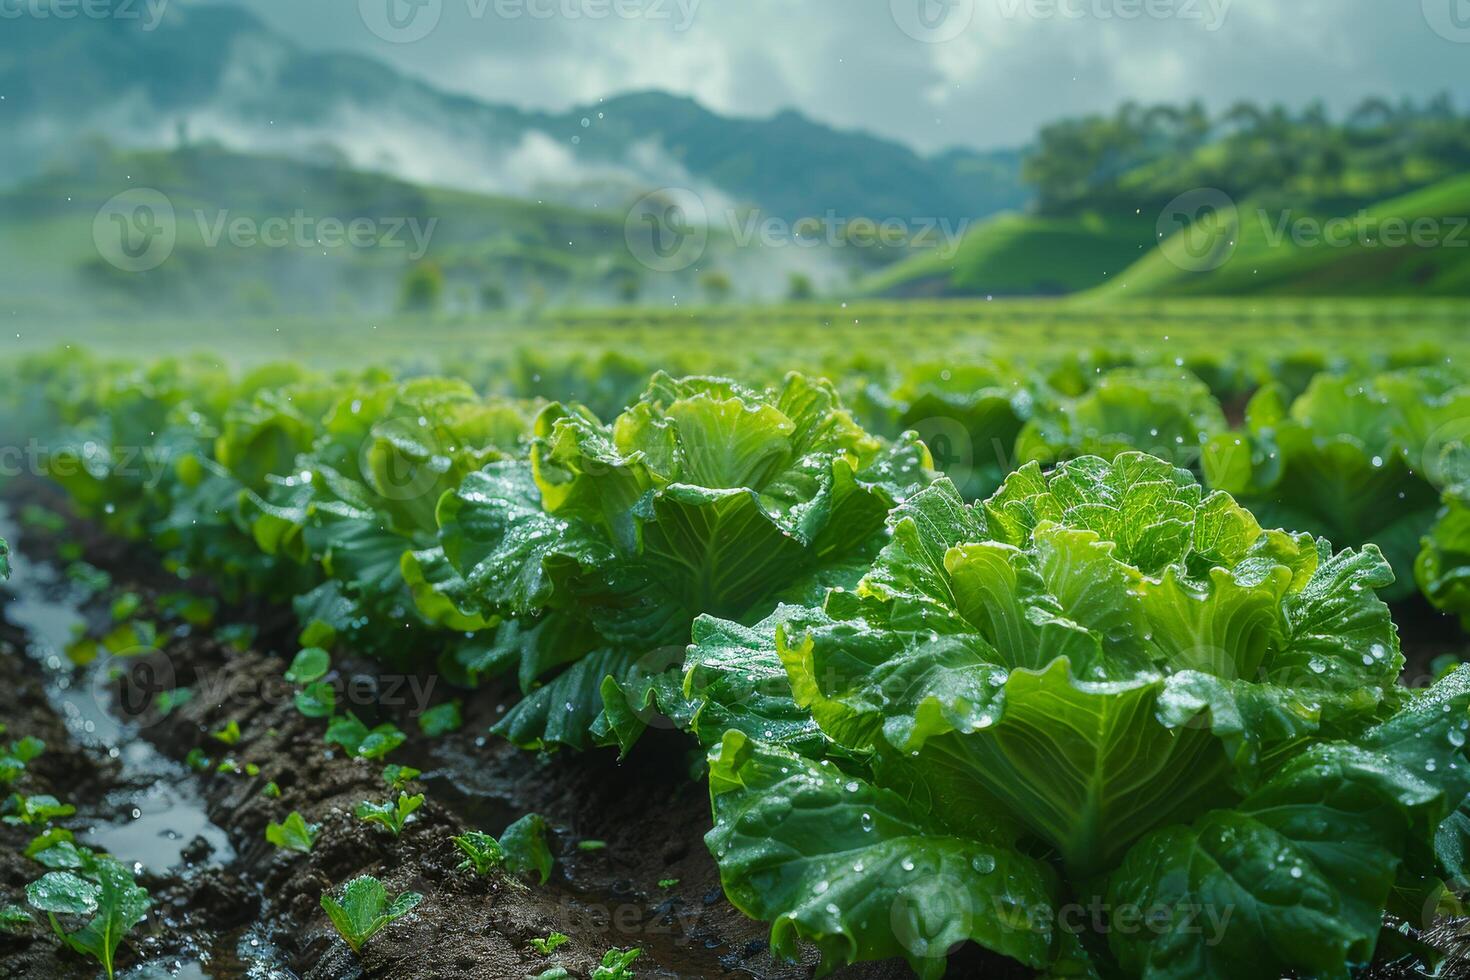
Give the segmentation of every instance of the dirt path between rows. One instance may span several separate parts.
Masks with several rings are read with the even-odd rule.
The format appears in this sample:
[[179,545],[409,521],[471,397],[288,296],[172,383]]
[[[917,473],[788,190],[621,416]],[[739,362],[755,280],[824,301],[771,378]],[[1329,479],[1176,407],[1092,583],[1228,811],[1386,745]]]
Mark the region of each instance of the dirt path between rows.
[[[434,675],[392,675],[342,649],[333,654],[337,692],[369,726],[390,719],[411,737],[389,760],[418,767],[427,801],[397,840],[354,817],[356,803],[388,799],[381,763],[356,760],[322,742],[326,723],[301,716],[282,677],[296,644],[296,623],[286,608],[222,606],[215,626],[245,622],[258,628],[252,647],[239,652],[207,630],[180,629],[162,639],[159,653],[118,661],[127,671],[93,694],[166,758],[180,762],[195,748],[209,755],[210,769],[181,776],[196,786],[209,821],[227,836],[230,861],[220,861],[203,839],[182,847],[189,860],[168,871],[139,878],[155,897],[154,913],[120,950],[120,964],[185,965],[188,977],[417,978],[530,978],[555,965],[585,977],[609,947],[643,949],[634,967],[639,977],[756,977],[783,980],[811,977],[815,962],[777,962],[766,949],[767,926],[747,919],[727,902],[702,837],[710,822],[704,783],[690,779],[690,743],[674,733],[652,732],[623,765],[610,753],[536,755],[484,734],[514,698],[511,690],[454,691]],[[20,630],[7,624],[0,632],[0,714],[14,735],[35,734],[49,743],[26,790],[51,793],[79,807],[75,821],[118,819],[119,789],[115,762],[94,747],[75,744],[44,692],[43,672]],[[40,566],[63,568],[58,546],[79,542],[84,560],[110,574],[112,586],[87,600],[88,618],[105,623],[113,596],[135,593],[145,618],[160,595],[181,587],[143,547],[124,544],[69,516],[64,531],[23,530],[15,542],[17,578]],[[528,811],[542,814],[554,830],[555,873],[545,886],[497,873],[483,879],[462,871],[450,836],[475,828],[494,834]],[[380,933],[356,958],[336,936],[319,904],[321,894],[364,872],[378,876],[393,894],[410,889],[426,896],[416,912]],[[38,980],[87,975],[81,959],[61,951],[40,923],[25,936],[0,936],[0,976]],[[0,902],[20,901],[38,866],[17,854],[31,834],[0,827]],[[265,827],[296,810],[321,830],[310,854],[280,851],[265,841]],[[464,727],[448,736],[426,739],[413,721],[417,711],[455,696],[463,699]],[[7,503],[14,513],[27,504],[65,514],[64,502],[42,483],[9,487]],[[841,970],[840,977],[886,980],[912,976],[904,964],[894,962]],[[189,687],[196,696],[164,717],[150,707],[160,688]],[[549,957],[533,952],[529,941],[556,931],[572,937]],[[976,949],[962,956],[995,978],[1013,973]],[[241,740],[227,748],[209,735],[238,724]],[[214,771],[224,758],[232,758],[240,772]],[[599,850],[583,850],[582,841],[606,842]],[[206,581],[184,585],[207,595]]]

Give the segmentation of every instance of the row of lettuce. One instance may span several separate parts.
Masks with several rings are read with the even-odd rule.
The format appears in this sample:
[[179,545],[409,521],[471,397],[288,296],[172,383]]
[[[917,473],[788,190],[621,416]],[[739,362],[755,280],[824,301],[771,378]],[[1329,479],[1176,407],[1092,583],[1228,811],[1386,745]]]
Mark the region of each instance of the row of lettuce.
[[525,748],[615,746],[627,756],[650,725],[685,731],[707,750],[714,825],[707,838],[732,901],[772,925],[779,952],[814,942],[829,965],[903,955],[925,977],[942,975],[947,951],[967,939],[1054,975],[1259,977],[1263,972],[1339,976],[1379,955],[1434,956],[1414,930],[1455,905],[1470,827],[1470,670],[1450,672],[1425,692],[1402,688],[1399,639],[1386,603],[1413,593],[1415,567],[1432,603],[1464,614],[1470,551],[1460,448],[1470,427],[1470,391],[1449,363],[1310,377],[1262,386],[1233,427],[1217,393],[1181,366],[1028,373],[1000,363],[919,367],[853,380],[846,403],[830,383],[794,374],[767,388],[659,374],[609,421],[582,405],[482,396],[464,382],[369,372],[329,377],[276,365],[236,378],[204,363],[113,364],[71,353],[10,363],[1,392],[19,439],[80,506],[119,533],[147,538],[181,574],[203,570],[226,591],[292,599],[313,647],[342,643],[402,665],[427,658],[464,687],[506,676],[523,694],[495,731]]

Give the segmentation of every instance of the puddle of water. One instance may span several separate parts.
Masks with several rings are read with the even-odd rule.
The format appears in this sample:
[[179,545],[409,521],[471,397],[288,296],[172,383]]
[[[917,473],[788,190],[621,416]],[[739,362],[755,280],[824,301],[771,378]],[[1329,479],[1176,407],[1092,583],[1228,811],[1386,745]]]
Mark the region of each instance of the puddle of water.
[[278,950],[255,927],[222,936],[209,950],[201,951],[197,957],[174,957],[141,965],[119,974],[119,980],[297,980],[297,973],[276,964],[281,960]]
[[[26,631],[29,639],[28,653],[44,667],[46,693],[53,709],[63,719],[76,743],[118,759],[125,788],[112,792],[99,806],[104,818],[79,835],[82,841],[112,854],[120,860],[160,874],[183,863],[182,852],[193,838],[200,835],[213,847],[213,860],[225,864],[235,856],[226,834],[209,820],[204,803],[185,767],[165,757],[137,733],[136,728],[113,715],[107,705],[109,658],[105,653],[84,668],[72,668],[65,648],[88,624],[83,609],[87,593],[51,566],[27,561],[23,555],[12,554],[12,577],[5,587],[12,597],[4,609],[8,620]],[[5,505],[0,503],[0,537],[14,542],[18,529]]]

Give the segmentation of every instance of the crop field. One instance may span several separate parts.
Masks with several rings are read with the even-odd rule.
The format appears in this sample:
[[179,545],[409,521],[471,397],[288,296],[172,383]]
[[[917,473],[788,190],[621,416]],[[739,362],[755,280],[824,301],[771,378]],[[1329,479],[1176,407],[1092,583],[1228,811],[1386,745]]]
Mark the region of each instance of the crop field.
[[134,333],[96,321],[11,340],[0,368],[0,569],[8,578],[0,637],[1,924],[9,975],[24,977],[813,977],[1393,977],[1465,975],[1470,789],[1470,383],[1464,301],[1235,299],[1091,305],[1084,301],[919,301],[547,314],[532,320],[436,317],[242,323],[216,335],[181,320]]

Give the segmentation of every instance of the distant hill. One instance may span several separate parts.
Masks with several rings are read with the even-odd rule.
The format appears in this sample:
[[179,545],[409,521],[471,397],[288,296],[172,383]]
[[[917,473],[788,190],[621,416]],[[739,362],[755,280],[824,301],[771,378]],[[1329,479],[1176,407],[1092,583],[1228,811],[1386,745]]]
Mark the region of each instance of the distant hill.
[[570,205],[423,185],[334,163],[310,163],[283,156],[244,154],[207,142],[169,150],[126,150],[94,138],[72,152],[71,159],[0,193],[0,291],[10,312],[130,316],[182,313],[221,317],[283,313],[388,313],[404,305],[411,271],[442,281],[433,300],[435,308],[459,313],[574,305],[660,305],[782,299],[797,279],[823,293],[846,284],[877,256],[874,249],[769,247],[737,237],[741,229],[717,224],[666,267],[650,236],[666,232],[627,218],[625,210]]
[[[1470,296],[1470,176],[1461,176],[1365,208],[1294,210],[1261,201],[1238,204],[1233,225],[1214,229],[1222,250],[1218,264],[1178,259],[1182,239],[1157,240],[1156,216],[1148,213],[1120,218],[1001,215],[973,228],[951,257],[931,252],[906,259],[863,279],[859,291],[866,295],[907,296],[1050,295],[1076,294],[1085,302],[1154,297],[1263,295],[1316,296]],[[1333,219],[1345,219],[1354,230],[1343,247],[1317,242],[1311,233]],[[1430,237],[1425,244],[1382,242],[1382,229],[1410,228],[1424,220]],[[1290,232],[1292,228],[1304,228],[1307,238]]]
[[[166,151],[119,151],[96,143],[67,166],[36,177],[0,195],[0,290],[12,307],[40,312],[102,312],[119,315],[182,312],[266,315],[281,311],[386,313],[400,306],[408,269],[423,261],[444,274],[441,302],[445,308],[473,310],[556,300],[611,302],[636,297],[648,272],[628,251],[622,215],[412,184],[396,178],[277,157],[244,155],[209,145]],[[167,229],[167,255],[155,267],[145,254],[137,268],[118,252],[120,231],[141,249],[144,238],[131,227],[137,205],[148,206],[147,226]],[[122,191],[125,196],[121,230],[105,206]],[[697,267],[683,279],[668,277],[661,289],[692,283]]]
[[929,159],[899,143],[863,133],[837,130],[790,110],[765,119],[724,118],[689,99],[653,92],[624,95],[561,113],[527,111],[497,102],[445,93],[362,55],[306,51],[241,7],[170,5],[157,29],[145,32],[135,20],[30,18],[8,19],[0,33],[0,90],[8,94],[0,167],[16,178],[34,173],[39,161],[67,158],[79,138],[91,133],[137,148],[172,148],[189,141],[214,140],[236,150],[387,173],[412,182],[581,205],[621,206],[646,189],[690,186],[713,207],[751,206],[787,219],[833,212],[840,218],[975,218],[1022,205],[1031,197],[1019,181],[1020,154],[951,150]]
[[[1458,177],[1362,209],[1345,212],[1292,212],[1246,204],[1238,207],[1232,237],[1234,250],[1219,268],[1194,272],[1169,259],[1178,254],[1167,240],[1088,295],[1089,300],[1175,296],[1260,295],[1383,296],[1395,295],[1470,296],[1470,177]],[[1314,230],[1335,217],[1352,224],[1344,246],[1319,242]],[[1427,233],[1418,245],[1409,237],[1397,242],[1395,227],[1410,229],[1419,221]],[[1283,233],[1294,226],[1302,227],[1306,235]],[[1384,244],[1385,228],[1394,240]]]
[[982,296],[1062,295],[1094,288],[1126,269],[1153,246],[1154,222],[1135,215],[1119,218],[1104,218],[1095,214],[1063,218],[1046,218],[1033,215],[1003,214],[972,227],[951,256],[935,250],[900,261],[861,282],[860,291],[869,295],[904,296]]

